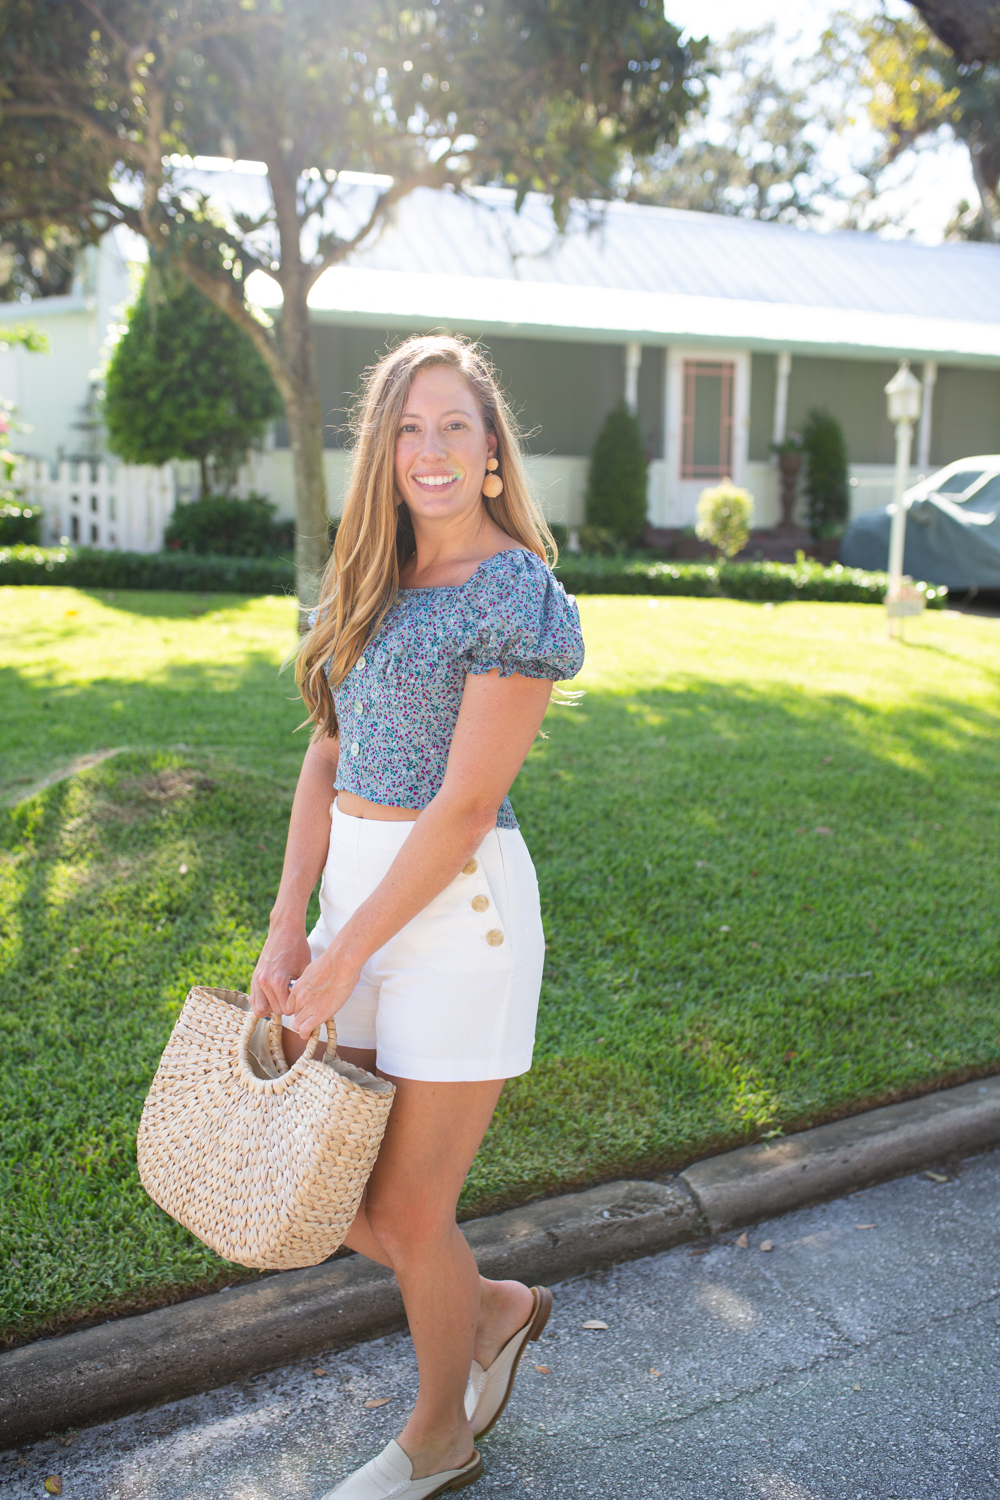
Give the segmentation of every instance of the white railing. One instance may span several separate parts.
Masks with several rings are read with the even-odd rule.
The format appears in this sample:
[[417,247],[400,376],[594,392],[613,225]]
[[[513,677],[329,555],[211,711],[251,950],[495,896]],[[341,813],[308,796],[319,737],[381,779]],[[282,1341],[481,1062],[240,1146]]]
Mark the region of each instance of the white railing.
[[163,532],[175,507],[176,487],[172,467],[62,461],[54,470],[44,461],[24,460],[17,468],[14,482],[24,489],[24,501],[42,509],[43,543],[51,545],[63,540],[104,549],[155,552],[163,546]]
[[[53,467],[43,460],[21,459],[13,483],[23,490],[25,503],[42,508],[43,541],[47,546],[62,541],[99,548],[146,552],[162,550],[164,531],[178,502],[196,498],[199,487],[198,465],[186,462],[157,466],[104,462],[61,462]],[[233,492],[240,499],[252,493],[267,493],[266,454],[253,454],[240,471]]]

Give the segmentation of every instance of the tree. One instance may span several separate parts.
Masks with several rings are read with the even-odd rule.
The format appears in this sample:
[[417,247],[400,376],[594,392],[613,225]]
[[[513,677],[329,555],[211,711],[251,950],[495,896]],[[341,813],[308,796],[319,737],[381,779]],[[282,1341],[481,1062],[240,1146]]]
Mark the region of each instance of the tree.
[[753,31],[736,32],[709,51],[707,61],[719,75],[723,86],[732,85],[731,102],[724,121],[725,137],[717,142],[706,135],[704,118],[685,131],[678,146],[637,162],[627,194],[633,200],[769,221],[805,221],[818,211],[816,199],[832,190],[832,183],[818,172],[819,142],[832,123],[811,93],[806,80],[791,85],[768,54],[777,32],[773,24]]
[[647,514],[647,460],[638,419],[622,401],[608,413],[593,445],[585,501],[585,513],[588,526],[606,529],[625,545],[636,545],[641,541]]
[[807,497],[809,529],[815,538],[820,539],[841,535],[849,518],[849,476],[847,448],[842,429],[837,419],[825,411],[814,409],[809,413],[803,432],[803,447],[808,463],[805,487]]
[[950,49],[959,64],[967,65],[977,62],[1000,61],[1000,0],[911,0],[931,31]]
[[[823,42],[831,70],[857,78],[869,120],[885,142],[867,172],[874,185],[880,173],[907,152],[929,144],[945,129],[967,145],[980,201],[979,211],[970,215],[967,204],[959,205],[948,231],[970,238],[996,241],[1000,236],[1000,63],[988,61],[964,63],[939,42],[919,18],[897,17],[883,10],[861,18],[848,11],[836,12]],[[863,61],[858,75],[857,58]]]
[[0,227],[0,301],[16,301],[69,293],[72,285],[77,255],[84,241],[79,233],[61,226],[44,226],[40,228],[32,224],[13,222]]
[[162,464],[175,457],[199,461],[202,498],[210,492],[209,468],[227,492],[249,445],[263,435],[267,422],[281,413],[280,400],[265,364],[244,332],[210,303],[184,277],[148,273],[140,295],[130,311],[127,329],[115,348],[106,376],[104,413],[111,451],[130,462]]
[[[648,0],[439,0],[421,9],[403,9],[378,0],[104,0],[8,0],[0,24],[0,77],[5,155],[0,221],[125,223],[147,238],[155,261],[168,260],[253,340],[281,395],[290,433],[297,494],[296,560],[301,596],[308,596],[327,553],[321,412],[307,296],[320,275],[370,238],[396,202],[419,185],[507,184],[520,206],[529,190],[549,194],[556,225],[564,225],[571,199],[611,196],[622,153],[648,154],[670,139],[703,92],[703,44],[687,44]],[[171,158],[220,152],[266,163],[271,203],[259,217],[235,213],[224,219],[185,189]],[[280,283],[284,303],[273,327],[256,318],[243,293],[247,275],[264,269]],[[342,195],[338,175],[346,167],[392,179],[360,208],[357,191]]]

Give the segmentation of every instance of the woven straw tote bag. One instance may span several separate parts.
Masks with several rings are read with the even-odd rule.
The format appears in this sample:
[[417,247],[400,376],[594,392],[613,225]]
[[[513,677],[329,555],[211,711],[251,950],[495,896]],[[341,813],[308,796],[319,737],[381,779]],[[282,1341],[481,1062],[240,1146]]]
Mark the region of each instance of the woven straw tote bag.
[[395,1091],[393,1085],[335,1057],[336,1027],[328,1021],[330,1041],[323,1062],[313,1060],[320,1033],[314,1032],[306,1052],[289,1069],[281,1045],[279,1019],[258,1022],[244,993],[198,985],[190,990],[163,1054],[142,1111],[137,1143],[139,1174],[144,1187],[157,1204],[226,1259],[256,1269],[287,1269],[317,1264],[337,1251],[350,1227],[378,1152]]

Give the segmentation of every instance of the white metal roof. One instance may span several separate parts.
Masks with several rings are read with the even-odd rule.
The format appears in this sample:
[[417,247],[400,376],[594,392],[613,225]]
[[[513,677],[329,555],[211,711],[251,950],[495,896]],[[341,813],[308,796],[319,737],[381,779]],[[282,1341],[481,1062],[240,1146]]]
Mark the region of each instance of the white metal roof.
[[619,203],[607,204],[597,228],[556,236],[544,202],[529,199],[519,216],[513,213],[512,194],[482,191],[472,199],[422,188],[399,203],[391,222],[375,242],[320,278],[310,301],[319,316],[357,324],[378,319],[390,327],[430,321],[485,332],[665,344],[678,341],[876,358],[909,356],[1000,367],[1000,247],[954,243],[932,247],[855,232],[819,233],[713,215]]
[[[597,226],[588,229],[585,212],[577,212],[565,237],[556,235],[545,200],[531,196],[517,215],[509,191],[479,190],[469,197],[421,188],[397,204],[390,223],[348,262],[321,276],[309,300],[318,320],[390,328],[441,326],[477,333],[609,342],[677,343],[883,359],[901,356],[1000,368],[1000,246],[953,243],[932,247],[855,232],[823,233],[714,215],[619,203],[596,206]],[[259,212],[267,205],[267,182],[251,162],[230,171],[192,170],[184,174],[189,186],[207,193],[220,208]],[[360,174],[346,174],[343,201],[330,209],[330,226],[344,233],[357,229],[377,189]],[[281,300],[277,283],[256,272],[250,291],[266,307]],[[23,305],[0,306],[0,324],[27,316]],[[41,301],[31,304],[30,315],[57,310]],[[68,312],[70,299],[47,299]]]

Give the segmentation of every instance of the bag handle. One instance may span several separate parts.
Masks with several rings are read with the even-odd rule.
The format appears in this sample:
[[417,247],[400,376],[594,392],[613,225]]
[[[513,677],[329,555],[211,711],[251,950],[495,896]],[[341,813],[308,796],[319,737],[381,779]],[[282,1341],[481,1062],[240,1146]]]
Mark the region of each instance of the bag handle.
[[[268,1034],[270,1050],[275,1061],[280,1067],[283,1063],[285,1071],[291,1071],[284,1059],[284,1052],[281,1039],[282,1019],[272,1015],[269,1020]],[[332,1066],[337,1062],[337,1033],[335,1019],[331,1016],[325,1023],[328,1033],[328,1037],[323,1062]],[[296,1063],[310,1061],[314,1056],[320,1041],[320,1027],[318,1026],[310,1035],[305,1052],[301,1054]],[[257,1016],[251,1008],[248,1014],[242,1041],[244,1047],[248,1046],[259,1020],[263,1018]]]

